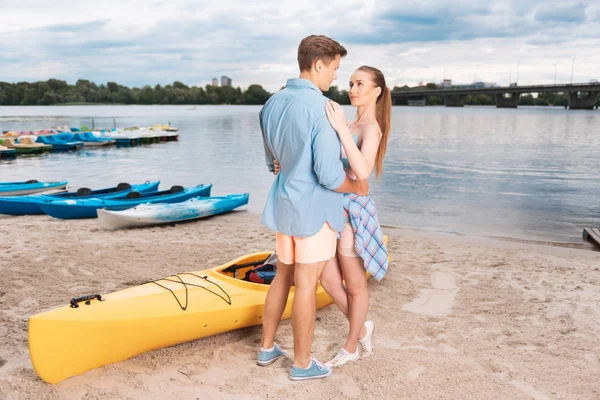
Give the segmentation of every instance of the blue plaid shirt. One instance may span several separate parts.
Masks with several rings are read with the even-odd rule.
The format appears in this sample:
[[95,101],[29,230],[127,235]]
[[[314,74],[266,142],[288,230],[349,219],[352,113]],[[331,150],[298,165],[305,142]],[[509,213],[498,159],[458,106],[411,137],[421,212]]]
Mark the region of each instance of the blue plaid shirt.
[[344,197],[344,209],[348,212],[350,221],[355,234],[355,248],[357,252],[363,260],[365,268],[378,282],[384,278],[388,268],[388,252],[385,245],[383,233],[379,223],[375,204],[371,198],[367,196],[359,196],[355,194],[346,194]]

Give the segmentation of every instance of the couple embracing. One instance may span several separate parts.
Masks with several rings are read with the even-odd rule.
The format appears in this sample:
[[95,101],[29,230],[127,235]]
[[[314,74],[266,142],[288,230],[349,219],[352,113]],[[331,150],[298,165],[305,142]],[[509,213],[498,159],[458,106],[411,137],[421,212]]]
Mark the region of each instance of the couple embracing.
[[[357,108],[356,120],[347,125],[342,108],[322,95],[322,91],[328,90],[347,51],[336,41],[325,36],[312,35],[303,39],[298,48],[299,78],[288,80],[285,88],[271,97],[260,112],[260,123],[264,141],[266,164],[276,177],[268,197],[262,217],[262,223],[276,232],[277,272],[267,294],[264,310],[262,340],[257,362],[261,366],[269,365],[286,354],[274,341],[279,322],[284,311],[291,286],[296,286],[292,307],[292,327],[294,339],[294,360],[290,377],[293,381],[328,377],[334,368],[373,354],[374,322],[367,319],[369,301],[366,272],[380,281],[387,271],[387,253],[374,204],[368,196],[368,178],[374,169],[377,176],[381,174],[390,127],[391,97],[383,75],[378,69],[366,66],[359,67],[351,76],[349,92],[351,104]],[[332,359],[324,364],[311,357],[316,311],[316,289],[319,282],[349,320],[349,331],[344,345]]]

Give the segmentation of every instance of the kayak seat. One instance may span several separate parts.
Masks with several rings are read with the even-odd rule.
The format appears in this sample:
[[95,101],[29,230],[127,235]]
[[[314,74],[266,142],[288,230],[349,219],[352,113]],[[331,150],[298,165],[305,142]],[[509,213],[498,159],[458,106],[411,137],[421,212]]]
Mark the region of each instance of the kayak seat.
[[117,193],[118,192],[121,191],[129,190],[132,188],[130,184],[128,183],[119,183],[116,188]]
[[24,183],[28,184],[39,183],[39,181],[34,179],[35,180],[29,180]]
[[246,272],[245,277],[241,280],[245,281],[257,283],[270,285],[275,277],[276,271],[276,266],[271,264],[264,264],[253,268]]
[[140,198],[142,197],[141,193],[136,191],[131,191],[133,192],[129,192],[126,196],[126,199],[131,199]]
[[184,187],[183,186],[175,185],[170,188],[169,193],[173,194],[174,193],[179,193],[184,191]]
[[75,195],[76,197],[83,196],[88,196],[92,195],[92,190],[89,188],[82,187],[77,190]]

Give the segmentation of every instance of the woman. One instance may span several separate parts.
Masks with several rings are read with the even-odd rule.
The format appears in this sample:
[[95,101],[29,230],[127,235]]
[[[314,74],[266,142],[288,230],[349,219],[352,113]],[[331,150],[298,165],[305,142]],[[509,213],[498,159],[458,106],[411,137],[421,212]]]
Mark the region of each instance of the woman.
[[[326,364],[333,366],[340,366],[360,359],[359,343],[364,357],[373,354],[372,337],[375,323],[366,320],[369,301],[365,268],[379,281],[387,271],[387,256],[373,203],[370,199],[351,194],[345,196],[344,206],[347,219],[338,241],[337,256],[329,261],[321,277],[321,284],[348,319],[350,324],[348,335],[345,343],[334,358]],[[341,106],[333,101],[326,102],[326,111],[328,119],[340,138],[343,148],[342,160],[348,176],[354,179],[368,179],[374,168],[377,178],[383,173],[383,160],[385,155],[390,128],[391,110],[391,96],[381,70],[368,66],[362,66],[355,71],[351,78],[349,94],[351,104],[357,108],[355,121],[347,125]],[[369,222],[376,225],[378,232],[376,243],[379,247],[379,254],[358,254],[356,247],[355,236],[360,224],[360,212],[364,210],[362,204],[371,205],[370,213],[362,213],[374,218]],[[375,270],[369,268],[367,258],[371,264],[379,255],[379,263],[375,262]],[[372,226],[361,232],[371,234]],[[360,241],[364,245],[364,239],[361,234]],[[276,162],[275,174],[279,171]]]

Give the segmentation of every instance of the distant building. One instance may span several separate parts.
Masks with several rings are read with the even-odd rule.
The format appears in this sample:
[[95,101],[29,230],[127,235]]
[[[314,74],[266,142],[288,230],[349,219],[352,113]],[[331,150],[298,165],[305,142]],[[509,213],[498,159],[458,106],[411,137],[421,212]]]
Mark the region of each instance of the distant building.
[[232,85],[232,81],[229,77],[225,76],[222,76],[221,79],[221,86],[225,87],[227,86],[231,87]]
[[444,88],[448,88],[452,86],[452,80],[450,79],[444,79],[441,86]]
[[212,86],[216,86],[214,87],[218,86],[218,80],[217,78],[213,78],[212,81]]

